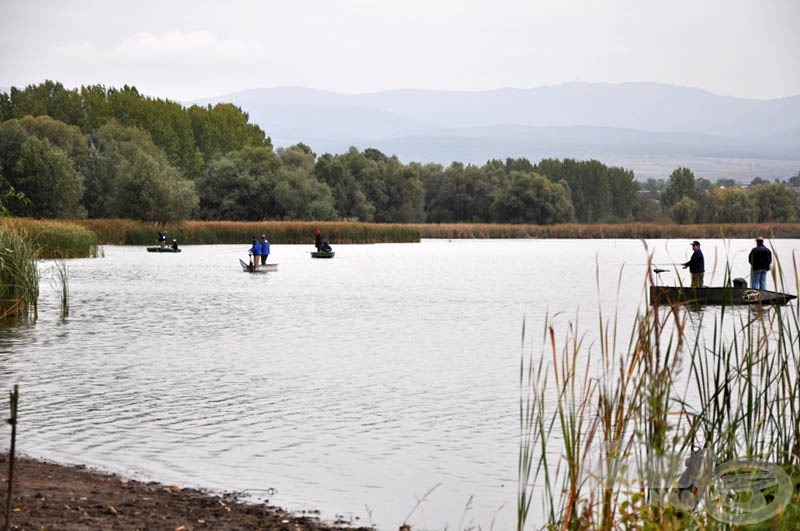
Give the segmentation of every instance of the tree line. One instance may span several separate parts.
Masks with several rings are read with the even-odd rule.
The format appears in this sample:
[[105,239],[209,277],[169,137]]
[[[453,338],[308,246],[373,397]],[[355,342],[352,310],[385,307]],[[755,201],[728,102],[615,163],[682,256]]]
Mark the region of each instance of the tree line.
[[306,143],[274,149],[270,138],[239,108],[231,104],[184,107],[172,101],[145,97],[133,87],[111,88],[97,85],[68,90],[59,83],[50,81],[0,94],[0,213],[43,218],[125,218],[161,222],[186,220],[355,220],[373,222],[480,222],[546,224],[674,220],[678,222],[787,221],[796,219],[799,204],[789,183],[760,183],[751,189],[705,184],[685,168],[677,168],[667,181],[639,183],[631,170],[591,161],[545,159],[535,164],[524,158],[487,161],[484,165],[404,163],[373,148],[350,148],[346,153],[317,155]]

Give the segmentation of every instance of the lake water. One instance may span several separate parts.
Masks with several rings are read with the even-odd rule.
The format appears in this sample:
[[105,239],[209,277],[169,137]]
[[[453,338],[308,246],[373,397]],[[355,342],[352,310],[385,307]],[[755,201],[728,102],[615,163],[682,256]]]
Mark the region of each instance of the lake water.
[[[514,528],[516,516],[519,384],[523,321],[526,328],[525,351],[541,349],[545,319],[548,314],[564,337],[568,323],[577,323],[588,349],[597,334],[598,314],[617,317],[626,340],[636,313],[646,305],[647,255],[671,271],[662,275],[664,283],[689,282],[688,272],[667,264],[687,261],[692,248],[682,240],[624,240],[425,240],[415,244],[334,245],[334,260],[310,259],[311,245],[273,245],[270,261],[279,263],[278,271],[256,275],[243,273],[237,259],[246,257],[248,245],[186,246],[181,254],[147,253],[143,247],[105,246],[103,258],[68,260],[70,315],[62,321],[52,262],[43,262],[39,318],[35,326],[0,330],[0,407],[7,413],[8,388],[21,386],[17,449],[24,454],[71,463],[82,463],[138,478],[188,486],[241,491],[290,510],[319,510],[323,518],[339,517],[393,531],[407,518],[415,529]],[[734,277],[748,277],[747,253],[754,243],[749,240],[705,240],[706,285],[720,285],[728,262]],[[771,241],[783,263],[790,264],[799,240]],[[7,449],[9,430],[0,429],[0,448]]]

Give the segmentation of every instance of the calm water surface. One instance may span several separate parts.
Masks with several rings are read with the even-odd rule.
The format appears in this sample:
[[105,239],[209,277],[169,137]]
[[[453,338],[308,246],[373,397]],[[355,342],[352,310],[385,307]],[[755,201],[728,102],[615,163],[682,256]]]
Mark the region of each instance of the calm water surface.
[[[645,303],[646,255],[662,265],[689,260],[689,241],[639,240],[425,240],[417,244],[336,245],[333,260],[311,260],[311,246],[273,245],[270,261],[279,262],[279,271],[258,276],[243,273],[238,263],[249,246],[186,246],[181,254],[146,253],[144,247],[104,247],[104,258],[69,261],[70,316],[62,322],[52,262],[43,262],[39,320],[34,327],[0,330],[0,405],[7,412],[7,388],[20,384],[19,451],[29,455],[99,467],[135,477],[185,485],[247,492],[290,510],[319,509],[325,519],[339,515],[389,531],[407,519],[417,530],[477,526],[502,530],[514,528],[518,439],[519,369],[524,321],[527,330],[526,351],[540,349],[545,318],[551,316],[563,332],[571,321],[584,331],[587,350],[595,339],[599,311],[605,319],[617,313],[625,344],[632,320]],[[721,284],[724,264],[730,261],[734,276],[747,276],[750,240],[704,242],[709,285]],[[789,263],[798,240],[774,241],[779,256]],[[689,279],[681,268],[662,275],[665,283]],[[0,432],[0,448],[8,448],[6,429]]]

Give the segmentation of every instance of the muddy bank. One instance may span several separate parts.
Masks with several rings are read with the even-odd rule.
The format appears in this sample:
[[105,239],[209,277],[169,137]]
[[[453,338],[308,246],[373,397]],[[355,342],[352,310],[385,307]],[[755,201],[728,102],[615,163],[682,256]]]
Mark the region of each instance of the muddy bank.
[[[360,527],[347,522],[321,522],[318,517],[292,515],[275,506],[243,502],[237,493],[213,493],[200,490],[138,481],[80,466],[65,465],[17,456],[14,465],[10,520],[11,529],[24,530],[56,529],[63,530],[109,529],[120,530],[205,530],[324,531],[343,530],[372,531],[371,527]],[[5,524],[9,461],[4,453],[0,459],[0,529]]]

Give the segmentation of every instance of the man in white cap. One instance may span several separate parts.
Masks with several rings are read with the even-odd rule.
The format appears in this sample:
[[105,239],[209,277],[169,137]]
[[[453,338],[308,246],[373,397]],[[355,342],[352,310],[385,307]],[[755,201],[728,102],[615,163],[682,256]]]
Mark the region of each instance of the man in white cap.
[[751,286],[753,289],[766,290],[766,286],[767,274],[771,266],[772,260],[772,253],[764,244],[764,238],[760,236],[756,238],[756,247],[751,250],[748,259],[751,266]]

